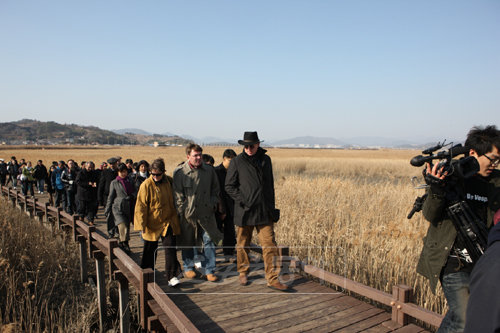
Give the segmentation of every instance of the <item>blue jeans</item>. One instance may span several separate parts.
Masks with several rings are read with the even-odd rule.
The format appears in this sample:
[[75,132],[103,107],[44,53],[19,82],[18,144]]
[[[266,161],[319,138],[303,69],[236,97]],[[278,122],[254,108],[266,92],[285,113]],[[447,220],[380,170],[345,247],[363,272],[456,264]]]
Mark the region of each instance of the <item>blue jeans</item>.
[[463,332],[465,328],[466,309],[469,297],[469,291],[470,273],[462,272],[457,272],[444,275],[441,281],[442,288],[448,304],[449,308],[437,332],[439,333],[448,332]]
[[39,190],[42,194],[44,192],[45,180],[46,179],[39,179],[38,181],[37,179],[37,182],[38,192]]
[[[214,274],[216,265],[215,244],[211,240],[207,232],[203,230],[202,238],[204,251],[201,262],[203,267],[205,268],[205,274]],[[182,249],[182,257],[184,269],[184,272],[191,271],[194,269],[194,259],[197,252],[195,249],[192,248],[188,249]]]

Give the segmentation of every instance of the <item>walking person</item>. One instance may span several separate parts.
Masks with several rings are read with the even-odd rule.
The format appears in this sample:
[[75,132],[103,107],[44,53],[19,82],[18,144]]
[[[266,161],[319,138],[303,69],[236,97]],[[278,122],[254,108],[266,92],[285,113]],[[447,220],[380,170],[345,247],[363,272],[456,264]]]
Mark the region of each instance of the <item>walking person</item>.
[[7,165],[2,157],[1,159],[0,157],[0,185],[4,186],[6,185],[7,173],[8,175]]
[[139,189],[142,183],[150,176],[149,168],[149,164],[146,160],[142,160],[138,163],[137,167],[137,171],[132,177],[136,189]]
[[177,277],[181,272],[180,264],[177,259],[176,250],[176,237],[181,231],[178,217],[174,202],[174,195],[172,185],[172,178],[165,174],[165,164],[163,159],[156,159],[152,164],[151,176],[144,181],[140,187],[138,193],[135,207],[134,222],[134,229],[142,232],[142,236],[144,240],[143,254],[141,262],[141,268],[154,268],[156,251],[158,246],[158,240],[161,238],[162,245],[165,249],[165,275],[168,281],[169,286],[176,286],[179,282]]
[[75,198],[76,194],[76,179],[78,171],[77,167],[74,160],[70,159],[67,163],[67,167],[62,171],[61,176],[61,180],[63,183],[66,196],[66,203],[65,210],[68,214],[73,215],[77,211],[76,206]]
[[15,156],[12,156],[10,161],[7,166],[8,173],[9,177],[6,183],[6,185],[8,185],[10,181],[11,182],[14,189],[18,188],[17,187],[17,179],[19,172],[19,165],[17,161]]
[[118,176],[111,182],[105,210],[105,216],[107,217],[111,214],[113,214],[114,222],[118,229],[119,233],[119,245],[128,253],[130,253],[129,241],[130,237],[129,235],[130,225],[133,217],[132,213],[135,193],[135,189],[128,177],[127,165],[120,163],[117,169]]
[[186,148],[187,160],[181,164],[174,170],[173,179],[176,206],[180,219],[181,233],[177,240],[177,245],[182,247],[182,257],[184,268],[184,277],[191,279],[197,276],[194,270],[195,247],[203,251],[204,257],[202,264],[205,269],[205,276],[208,281],[214,282],[219,279],[215,274],[216,263],[215,252],[215,245],[222,243],[223,236],[217,227],[214,214],[219,200],[219,184],[213,167],[202,162],[202,148],[195,144],[189,144]]
[[231,149],[226,149],[223,153],[223,160],[221,164],[215,168],[219,183],[220,189],[219,203],[216,214],[216,218],[218,227],[224,234],[223,245],[223,251],[224,255],[230,257],[234,255],[236,242],[234,220],[234,201],[228,194],[225,189],[225,182],[227,171],[232,159],[236,157],[235,151]]
[[45,183],[46,179],[47,181],[48,173],[47,169],[44,164],[42,160],[38,160],[37,165],[34,167],[34,171],[33,175],[37,183],[38,192],[39,194],[43,194],[44,193]]
[[275,207],[275,192],[271,158],[266,154],[266,150],[260,147],[260,141],[257,132],[245,132],[243,140],[238,140],[239,144],[244,146],[243,152],[231,161],[227,173],[225,184],[225,189],[235,202],[234,209],[234,223],[238,226],[237,233],[237,269],[239,273],[239,281],[241,285],[247,285],[250,262],[248,254],[253,231],[256,230],[262,247],[266,278],[268,287],[280,291],[287,291],[289,287],[279,282],[279,268],[274,266],[274,261],[279,255],[274,232],[274,223],[279,220],[279,211]]
[[[103,169],[100,174],[100,178],[98,188],[98,202],[101,207],[106,205],[110,189],[110,185],[113,180],[115,180],[118,174],[117,169],[118,159],[114,157],[107,159],[108,168]],[[112,211],[106,218],[108,234],[110,238],[114,237],[116,233],[116,227],[113,216]]]
[[78,174],[76,179],[77,191],[76,197],[79,217],[83,221],[86,216],[89,225],[94,225],[94,221],[97,214],[98,203],[97,192],[98,175],[95,169],[95,164],[91,161],[85,163],[84,167]]
[[33,183],[34,184],[33,170],[31,162],[26,162],[28,163],[22,163],[22,164],[19,170],[20,172],[20,179],[22,187],[22,193],[26,196],[29,190],[31,196],[33,197],[34,195]]
[[65,167],[65,161],[59,161],[57,165],[52,172],[51,177],[51,184],[55,194],[55,202],[54,202],[56,207],[60,207],[62,203],[62,205],[65,210],[66,204],[66,194],[64,184],[61,179],[62,173]]

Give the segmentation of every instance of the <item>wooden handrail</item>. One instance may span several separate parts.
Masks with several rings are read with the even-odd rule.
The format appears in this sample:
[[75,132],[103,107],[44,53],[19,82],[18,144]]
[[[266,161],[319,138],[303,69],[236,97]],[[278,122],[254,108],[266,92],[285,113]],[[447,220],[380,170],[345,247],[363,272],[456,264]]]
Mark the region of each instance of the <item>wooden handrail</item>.
[[148,284],[148,292],[158,304],[164,312],[181,332],[192,333],[200,332],[198,329],[175,304],[166,293],[158,293],[158,290],[162,290],[160,286],[154,282]]

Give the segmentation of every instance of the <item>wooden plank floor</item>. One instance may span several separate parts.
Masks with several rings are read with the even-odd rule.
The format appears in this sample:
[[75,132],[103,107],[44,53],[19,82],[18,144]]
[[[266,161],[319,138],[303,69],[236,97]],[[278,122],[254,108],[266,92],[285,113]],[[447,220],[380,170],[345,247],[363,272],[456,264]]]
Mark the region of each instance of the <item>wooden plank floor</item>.
[[[201,273],[193,280],[182,278],[180,284],[174,288],[168,286],[163,276],[164,268],[164,256],[161,248],[158,252],[155,279],[163,289],[157,292],[167,293],[171,298],[201,332],[376,332],[426,332],[421,328],[414,325],[398,327],[391,320],[391,315],[383,310],[341,293],[327,287],[294,274],[287,274],[280,278],[291,287],[291,292],[280,292],[267,288],[262,265],[257,256],[253,258],[248,286],[239,285],[236,264],[218,253],[216,274],[220,277],[220,282],[206,282]],[[143,244],[139,232],[131,231],[130,245],[132,252],[131,257],[140,264]],[[102,208],[100,208],[96,223],[96,227],[107,234]]]

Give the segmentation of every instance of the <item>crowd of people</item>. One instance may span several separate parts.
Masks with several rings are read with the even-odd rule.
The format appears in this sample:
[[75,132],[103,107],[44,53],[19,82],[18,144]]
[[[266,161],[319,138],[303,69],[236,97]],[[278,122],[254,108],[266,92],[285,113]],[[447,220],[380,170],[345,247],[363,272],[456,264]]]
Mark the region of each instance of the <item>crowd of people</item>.
[[[186,159],[175,168],[172,177],[167,175],[164,161],[160,157],[150,163],[144,160],[134,163],[130,158],[122,162],[121,156],[112,157],[98,167],[91,161],[83,161],[79,164],[72,160],[54,162],[47,168],[40,159],[34,167],[22,158],[19,163],[14,155],[8,163],[0,158],[0,180],[2,185],[20,186],[23,194],[33,196],[35,187],[39,194],[48,193],[49,203],[62,209],[69,214],[77,214],[80,220],[94,226],[99,206],[104,208],[108,235],[119,239],[119,245],[125,252],[130,253],[130,228],[140,231],[143,241],[142,268],[154,268],[155,256],[159,240],[165,249],[165,274],[171,286],[178,285],[180,277],[189,278],[202,277],[211,282],[217,282],[215,253],[217,246],[222,246],[224,255],[232,257],[235,251],[240,284],[247,285],[249,269],[248,250],[253,229],[257,230],[264,249],[263,254],[267,281],[270,288],[284,292],[289,288],[278,281],[278,268],[274,266],[273,258],[278,256],[273,226],[279,217],[279,210],[275,209],[274,186],[271,160],[260,144],[257,132],[245,132],[243,140],[238,140],[244,151],[238,155],[231,149],[224,150],[221,165],[214,166],[214,157],[203,153],[202,147],[196,144],[189,144],[186,148]],[[182,267],[177,258],[177,250],[182,250]],[[235,223],[239,231],[235,232]]]

